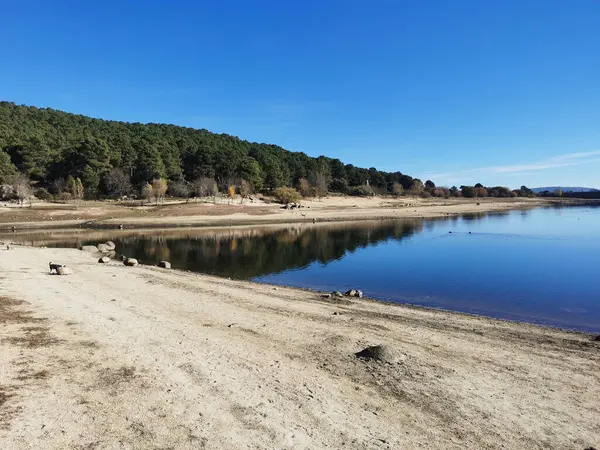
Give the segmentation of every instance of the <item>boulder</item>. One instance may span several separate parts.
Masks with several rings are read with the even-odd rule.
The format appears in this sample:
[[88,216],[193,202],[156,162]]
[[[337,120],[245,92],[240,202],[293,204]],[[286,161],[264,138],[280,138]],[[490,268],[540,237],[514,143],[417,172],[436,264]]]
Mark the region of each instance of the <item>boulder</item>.
[[356,297],[361,298],[363,298],[363,292],[361,290],[357,290],[356,293]]
[[108,241],[104,244],[111,250],[115,250],[116,248],[116,244],[112,241]]
[[98,263],[102,263],[105,264],[110,262],[110,258],[107,256],[103,256],[99,258]]
[[342,293],[338,291],[334,291],[333,294],[334,296],[339,297],[343,297],[343,294]]
[[124,258],[123,263],[127,266],[136,266],[139,264],[136,258]]
[[81,251],[86,252],[92,253],[96,253],[100,251],[99,250],[97,246],[91,245],[85,245],[81,247]]
[[102,252],[103,253],[107,253],[113,250],[115,250],[104,244],[98,244],[97,247],[98,251]]
[[593,340],[597,342],[600,342],[600,335],[598,335],[594,337]]
[[162,268],[169,269],[171,268],[171,263],[168,261],[160,261],[158,264],[158,266]]
[[71,269],[70,268],[65,266],[61,266],[56,269],[58,275],[69,275],[73,273]]
[[331,298],[331,294],[327,293],[328,294],[322,294],[321,297],[323,298],[327,298],[325,299]]

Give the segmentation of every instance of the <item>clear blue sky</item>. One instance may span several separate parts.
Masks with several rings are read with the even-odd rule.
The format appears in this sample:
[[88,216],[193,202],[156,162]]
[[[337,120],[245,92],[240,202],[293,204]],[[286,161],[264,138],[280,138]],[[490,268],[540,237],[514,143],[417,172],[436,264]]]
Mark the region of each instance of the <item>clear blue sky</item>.
[[274,143],[315,156],[323,154],[362,166],[399,171],[443,184],[498,184],[513,187],[555,184],[600,187],[600,0],[404,1],[356,0],[248,1],[54,1],[0,0],[3,33],[0,39],[0,98],[22,104],[45,106],[108,119],[147,122],[165,122],[229,133],[253,141]]

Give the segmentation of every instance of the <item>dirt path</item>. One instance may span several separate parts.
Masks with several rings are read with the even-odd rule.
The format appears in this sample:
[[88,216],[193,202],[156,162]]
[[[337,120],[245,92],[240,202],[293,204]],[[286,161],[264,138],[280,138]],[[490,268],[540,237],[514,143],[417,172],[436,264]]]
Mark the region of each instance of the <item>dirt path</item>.
[[[147,267],[129,268],[116,263],[100,266],[92,257],[77,250],[18,248],[0,251],[0,447],[4,449],[325,449],[579,449],[600,445],[600,345],[585,335],[448,313],[371,302],[323,299],[314,293]],[[387,347],[382,361],[358,359],[353,353],[377,343]],[[66,262],[74,271],[73,276],[48,276],[47,261]]]

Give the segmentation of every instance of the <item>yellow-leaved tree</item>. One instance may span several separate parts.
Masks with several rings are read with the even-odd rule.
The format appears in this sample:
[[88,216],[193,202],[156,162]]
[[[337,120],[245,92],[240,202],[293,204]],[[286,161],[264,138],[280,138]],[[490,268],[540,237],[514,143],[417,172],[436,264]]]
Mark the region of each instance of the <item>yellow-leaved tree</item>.
[[146,200],[149,202],[153,195],[154,194],[152,185],[148,184],[150,183],[146,183],[142,186],[141,191],[141,195],[142,199]]
[[229,185],[227,189],[227,191],[229,202],[233,201],[234,197],[235,197],[236,187],[235,185]]
[[163,178],[155,179],[151,183],[154,196],[156,200],[156,204],[157,206],[159,201],[164,201],[164,197],[168,187],[167,180]]

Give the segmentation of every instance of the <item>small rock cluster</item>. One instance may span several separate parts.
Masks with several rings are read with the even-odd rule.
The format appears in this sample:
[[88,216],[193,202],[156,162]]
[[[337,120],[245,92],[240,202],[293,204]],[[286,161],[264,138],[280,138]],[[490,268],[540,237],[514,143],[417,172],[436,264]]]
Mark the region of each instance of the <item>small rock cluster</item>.
[[[103,257],[105,256],[109,258],[113,257],[117,254],[115,252],[116,246],[113,241],[108,241],[104,243],[100,243],[96,245],[85,245],[81,247],[81,251],[92,253],[100,253]],[[100,260],[99,260],[99,262],[105,262]]]
[[346,291],[345,296],[352,297],[362,298],[363,296],[363,292],[360,290],[351,289],[351,290]]
[[331,293],[323,294],[322,295],[323,298],[327,298],[336,297],[341,298],[345,296],[349,297],[353,297],[362,298],[364,293],[360,290],[353,289],[346,291],[345,295],[338,291],[335,291]]
[[287,210],[290,210],[304,208],[304,206],[299,203],[289,203],[291,204],[286,204],[283,208]]

